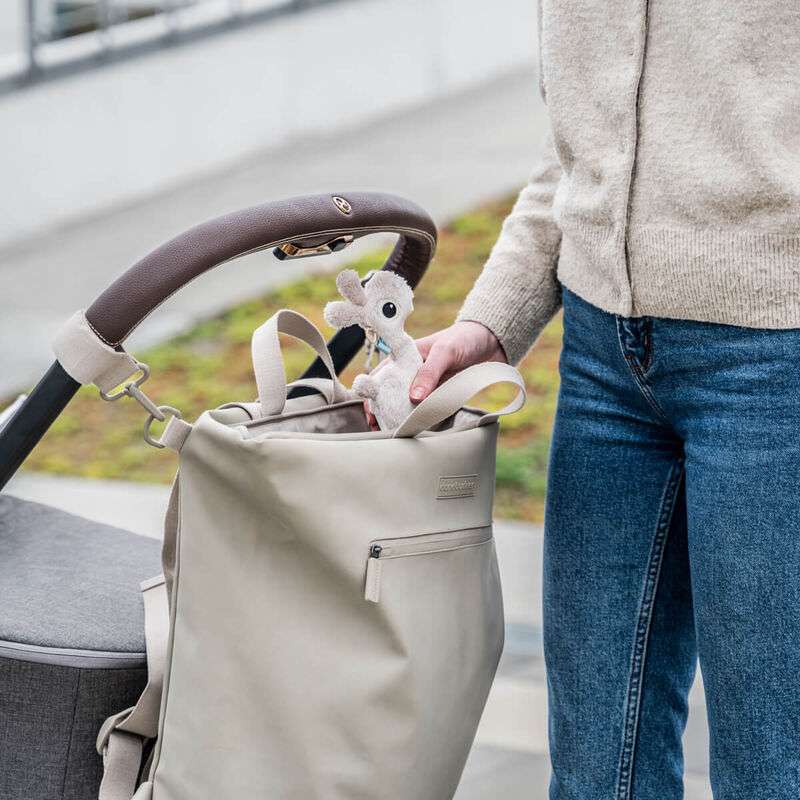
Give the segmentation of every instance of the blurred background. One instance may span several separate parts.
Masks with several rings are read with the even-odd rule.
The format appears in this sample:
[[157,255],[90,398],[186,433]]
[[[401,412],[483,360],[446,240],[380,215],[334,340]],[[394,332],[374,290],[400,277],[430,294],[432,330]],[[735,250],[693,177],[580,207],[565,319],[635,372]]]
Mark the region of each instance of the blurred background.
[[[32,385],[52,360],[49,341],[64,319],[87,305],[113,278],[166,239],[203,220],[242,207],[296,194],[371,189],[406,195],[430,211],[441,228],[440,251],[419,289],[409,328],[418,336],[448,325],[478,273],[519,188],[536,160],[547,117],[538,93],[536,0],[6,0],[0,17],[0,410]],[[498,463],[497,536],[508,618],[506,654],[457,800],[546,797],[546,696],[541,648],[541,528],[549,431],[557,395],[560,319],[555,319],[521,366],[531,398],[524,411],[504,421]],[[207,407],[254,396],[249,353],[249,334],[275,309],[291,305],[324,327],[320,309],[335,293],[332,276],[346,263],[363,270],[381,265],[391,240],[368,240],[338,256],[286,264],[260,253],[217,269],[166,302],[129,341],[129,348],[154,371],[147,393],[193,417]],[[9,487],[10,492],[156,537],[175,460],[142,444],[140,408],[134,403],[103,404],[88,387],[76,397]],[[687,798],[709,798],[701,685],[696,686],[688,735]],[[310,358],[302,345],[286,345],[289,377],[299,374]],[[347,376],[362,370],[360,357]],[[504,398],[490,393],[489,405]]]

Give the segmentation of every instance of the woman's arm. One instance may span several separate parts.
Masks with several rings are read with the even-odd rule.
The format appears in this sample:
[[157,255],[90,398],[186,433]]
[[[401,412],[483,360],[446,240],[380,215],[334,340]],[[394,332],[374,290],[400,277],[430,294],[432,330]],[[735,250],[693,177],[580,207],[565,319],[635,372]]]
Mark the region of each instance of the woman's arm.
[[442,379],[474,363],[496,360],[516,363],[522,359],[541,331],[559,308],[561,300],[556,270],[561,234],[553,216],[553,198],[562,173],[560,165],[548,134],[543,156],[505,221],[500,235],[481,274],[466,299],[455,324],[417,342],[425,361],[411,387],[411,400],[418,402],[429,394]]
[[511,363],[520,361],[560,305],[560,292],[556,276],[556,267],[561,235],[553,216],[553,198],[562,173],[549,134],[544,143],[544,153],[528,183],[522,190],[511,212],[504,222],[501,233],[480,276],[466,299],[457,319],[480,322],[495,334]]

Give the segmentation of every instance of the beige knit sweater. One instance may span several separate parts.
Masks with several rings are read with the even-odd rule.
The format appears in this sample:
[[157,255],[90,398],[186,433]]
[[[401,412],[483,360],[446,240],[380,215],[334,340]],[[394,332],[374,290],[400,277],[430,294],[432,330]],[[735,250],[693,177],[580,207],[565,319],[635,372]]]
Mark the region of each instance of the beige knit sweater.
[[800,328],[800,2],[796,0],[587,0],[581,3],[543,0],[540,24],[541,86],[552,124],[543,159],[522,192],[481,275],[458,317],[481,322],[497,335],[511,362],[520,360],[560,304],[560,283],[603,310],[629,316],[662,316],[764,328]]

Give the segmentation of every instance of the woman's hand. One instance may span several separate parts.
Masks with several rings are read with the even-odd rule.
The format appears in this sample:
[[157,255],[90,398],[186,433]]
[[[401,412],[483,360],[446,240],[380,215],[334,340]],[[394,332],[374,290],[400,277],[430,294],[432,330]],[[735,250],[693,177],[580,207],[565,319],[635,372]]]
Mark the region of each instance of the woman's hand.
[[[424,399],[443,381],[465,368],[474,364],[490,361],[497,361],[507,363],[507,358],[496,336],[482,324],[472,321],[459,321],[447,328],[415,341],[424,361],[411,385],[409,395],[412,402],[418,403]],[[377,429],[377,422],[364,404],[371,429]]]
[[467,367],[479,363],[490,361],[507,362],[507,358],[496,336],[482,324],[472,321],[459,321],[449,327],[424,338],[417,340],[416,344],[424,360],[424,364],[418,372],[410,388],[410,399],[417,404],[424,399],[443,381]]

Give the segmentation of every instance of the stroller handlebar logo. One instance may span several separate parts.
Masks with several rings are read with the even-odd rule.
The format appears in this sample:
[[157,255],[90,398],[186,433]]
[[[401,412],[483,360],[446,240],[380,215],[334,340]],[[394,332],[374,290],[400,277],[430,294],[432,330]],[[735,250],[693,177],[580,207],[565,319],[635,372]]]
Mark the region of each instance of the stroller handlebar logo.
[[342,197],[338,196],[333,196],[332,199],[338,210],[343,214],[347,215],[351,214],[352,210],[352,206],[347,200]]

